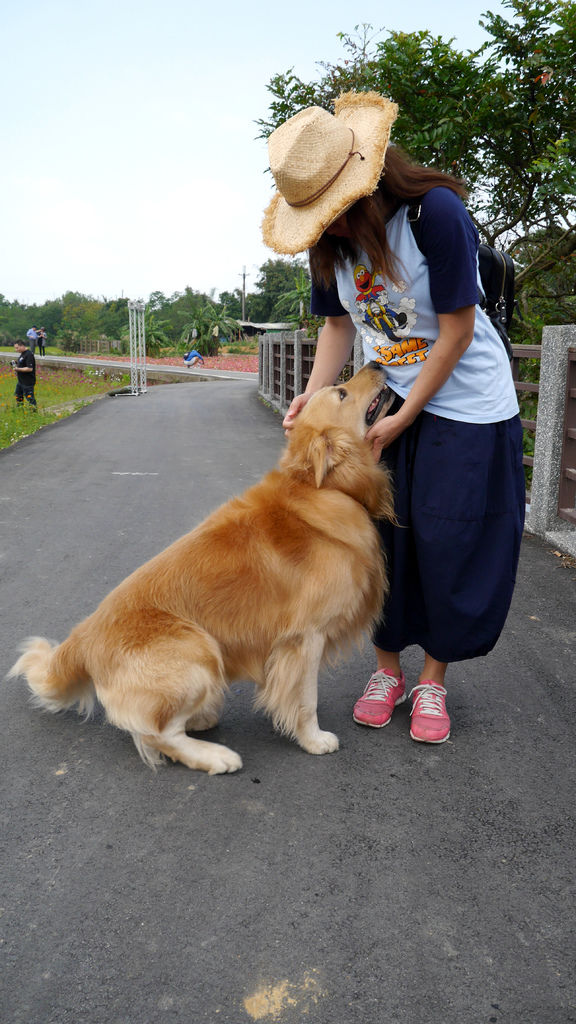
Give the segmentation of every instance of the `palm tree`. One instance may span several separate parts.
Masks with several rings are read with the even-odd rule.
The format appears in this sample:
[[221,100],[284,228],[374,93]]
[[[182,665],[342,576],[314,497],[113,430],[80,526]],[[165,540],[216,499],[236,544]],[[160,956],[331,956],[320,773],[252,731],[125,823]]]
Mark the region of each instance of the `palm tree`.
[[293,281],[295,286],[291,291],[284,293],[276,303],[273,310],[273,315],[286,320],[300,327],[304,325],[306,320],[306,310],[310,307],[311,283],[309,275],[304,267],[297,267]]
[[[238,322],[228,315],[226,306],[220,307],[209,300],[198,305],[192,314],[193,318],[184,325],[181,333],[180,340],[183,345],[189,347],[192,342],[202,355],[217,355],[222,337],[238,333],[239,327]],[[185,315],[189,316],[191,311],[186,311]]]
[[170,339],[166,332],[170,325],[167,320],[161,320],[147,307],[145,313],[145,330],[146,350],[152,355],[158,355],[161,347],[170,345]]

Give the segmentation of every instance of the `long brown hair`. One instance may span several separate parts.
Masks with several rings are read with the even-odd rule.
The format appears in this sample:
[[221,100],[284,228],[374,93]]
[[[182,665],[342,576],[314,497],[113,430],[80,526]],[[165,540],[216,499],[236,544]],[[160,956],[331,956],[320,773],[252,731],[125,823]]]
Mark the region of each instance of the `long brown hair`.
[[422,196],[435,187],[442,186],[450,189],[463,199],[468,193],[462,180],[432,168],[427,168],[411,161],[403,151],[394,145],[389,147],[386,156],[385,167],[375,192],[360,199],[346,211],[347,222],[354,238],[350,239],[324,233],[309,253],[312,276],[315,283],[327,288],[334,281],[334,267],[343,265],[347,259],[356,261],[361,251],[367,253],[373,267],[391,280],[397,282],[397,269],[394,256],[388,244],[385,225],[387,220],[403,203]]

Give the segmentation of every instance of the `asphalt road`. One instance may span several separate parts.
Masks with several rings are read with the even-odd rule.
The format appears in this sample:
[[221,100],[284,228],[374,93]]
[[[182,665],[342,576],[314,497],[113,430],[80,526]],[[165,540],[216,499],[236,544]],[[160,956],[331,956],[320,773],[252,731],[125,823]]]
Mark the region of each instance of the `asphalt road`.
[[[250,686],[235,685],[214,738],[233,747],[245,761],[239,774],[211,777],[172,764],[153,773],[140,762],[130,738],[96,717],[84,723],[72,712],[56,717],[33,710],[21,681],[4,682],[0,690],[1,714],[1,1023],[8,1024],[238,1024],[255,1021],[301,1024],[566,1024],[576,1020],[574,917],[574,703],[576,664],[576,571],[539,541],[526,537],[513,609],[498,649],[485,659],[453,666],[449,680],[453,737],[440,748],[416,744],[409,739],[407,704],[385,730],[362,729],[351,720],[351,707],[372,669],[368,648],[322,676],[320,725],[338,733],[342,750],[323,757],[312,757],[273,733],[269,721],[252,712]],[[1,678],[15,660],[17,643],[30,632],[60,639],[126,574],[202,519],[211,509],[256,480],[275,463],[284,441],[278,416],[259,402],[253,382],[216,382],[155,387],[144,396],[104,399],[0,453]],[[417,650],[410,650],[405,665],[411,682],[418,672]]]

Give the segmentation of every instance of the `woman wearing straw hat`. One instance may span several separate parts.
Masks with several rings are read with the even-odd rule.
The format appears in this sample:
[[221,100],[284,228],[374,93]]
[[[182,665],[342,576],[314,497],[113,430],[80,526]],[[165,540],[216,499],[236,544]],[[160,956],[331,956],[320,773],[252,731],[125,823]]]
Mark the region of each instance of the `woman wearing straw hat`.
[[[308,249],[313,281],[311,310],[326,317],[306,392],[293,400],[284,421],[286,431],[314,391],[335,383],[359,333],[366,362],[373,359],[387,366],[388,384],[397,396],[389,414],[367,432],[376,456],[393,470],[398,526],[380,525],[392,587],[373,638],[377,667],[353,710],[356,723],[379,728],[388,724],[395,706],[404,701],[406,684],[400,653],[413,644],[423,648],[422,672],[412,690],[411,737],[419,742],[442,743],[450,736],[450,720],[446,708],[446,672],[450,663],[485,655],[494,647],[504,624],[512,596],[524,517],[524,485],[521,426],[508,357],[496,331],[478,305],[477,233],[462,201],[466,193],[461,180],[412,163],[394,146],[387,148],[397,105],[374,93],[347,93],[338,98],[333,115],[317,106],[303,110],[276,129],[269,138],[270,164],[278,190],[264,214],[263,241],[278,253],[295,254]],[[416,199],[419,223],[418,245],[408,217]]]

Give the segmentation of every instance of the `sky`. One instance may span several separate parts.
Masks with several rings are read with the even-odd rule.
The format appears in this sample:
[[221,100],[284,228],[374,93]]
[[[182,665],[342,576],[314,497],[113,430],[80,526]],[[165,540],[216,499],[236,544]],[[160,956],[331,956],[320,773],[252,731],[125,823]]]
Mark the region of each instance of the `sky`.
[[273,194],[265,140],[258,139],[257,120],[267,118],[271,96],[266,88],[273,76],[290,70],[307,82],[323,76],[318,62],[338,63],[346,54],[337,33],[351,34],[368,19],[375,32],[428,30],[464,50],[473,50],[488,38],[478,23],[485,12],[511,14],[497,0],[468,0],[455,6],[452,0],[404,0],[402,4],[374,5],[374,16],[341,0],[295,0],[282,7],[269,2],[189,0],[4,0],[0,17],[2,60],[0,64],[0,291],[8,300],[40,304],[74,290],[97,298],[147,299],[154,290],[169,296],[188,287],[213,295],[241,288],[244,273],[247,293],[254,290],[260,266],[276,255],[263,247],[260,228],[263,212]]

